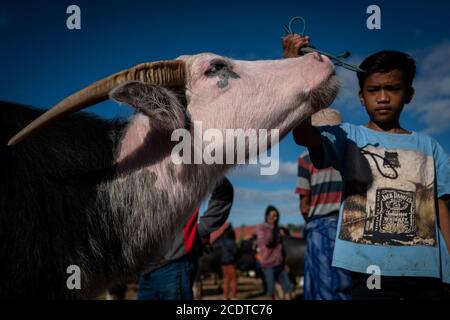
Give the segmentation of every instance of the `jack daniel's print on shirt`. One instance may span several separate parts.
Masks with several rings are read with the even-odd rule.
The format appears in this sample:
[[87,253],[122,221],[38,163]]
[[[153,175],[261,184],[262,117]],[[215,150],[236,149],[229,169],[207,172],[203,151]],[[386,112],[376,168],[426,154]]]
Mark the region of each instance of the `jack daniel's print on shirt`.
[[388,149],[374,147],[369,145],[357,151],[353,150],[347,150],[347,164],[352,167],[346,168],[347,176],[347,183],[339,239],[359,243],[379,245],[427,245],[432,246],[436,245],[435,222],[434,183],[434,163],[432,157],[423,154],[414,150]]

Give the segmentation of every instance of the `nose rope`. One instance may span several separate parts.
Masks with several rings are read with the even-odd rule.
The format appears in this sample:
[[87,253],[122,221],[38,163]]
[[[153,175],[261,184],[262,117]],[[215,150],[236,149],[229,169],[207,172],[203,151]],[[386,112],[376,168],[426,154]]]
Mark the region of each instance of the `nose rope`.
[[[336,66],[340,66],[347,69],[351,71],[363,73],[367,72],[357,66],[347,62],[343,60],[348,58],[352,54],[348,51],[345,51],[342,55],[336,56],[331,54],[317,49],[314,46],[310,45],[299,49],[304,53],[318,52],[320,54],[326,56],[331,59]],[[300,19],[303,23],[303,29],[300,35],[303,36],[306,30],[306,20],[300,16],[296,16],[291,19],[288,25],[284,24],[283,26],[285,30],[288,34],[294,34],[292,27],[292,23]]]
[[[387,159],[384,157],[376,153],[370,152],[372,151],[365,150],[366,147],[370,145],[371,144],[366,144],[366,145],[360,148],[362,154],[370,156],[376,165],[376,167],[379,173],[385,178],[394,180],[398,178],[398,173],[394,166],[390,163],[389,159]],[[390,169],[392,170],[393,174],[388,173],[384,173],[382,169],[381,169],[378,161],[377,158],[382,160],[383,164],[387,164]],[[378,147],[378,143],[374,145]]]

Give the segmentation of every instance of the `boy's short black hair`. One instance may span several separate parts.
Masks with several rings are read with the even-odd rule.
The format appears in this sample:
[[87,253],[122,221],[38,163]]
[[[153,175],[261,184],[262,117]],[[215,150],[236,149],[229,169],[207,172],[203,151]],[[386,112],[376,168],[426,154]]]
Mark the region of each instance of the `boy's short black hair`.
[[386,73],[396,69],[402,71],[404,83],[409,87],[411,87],[416,73],[416,66],[415,61],[412,57],[405,53],[397,51],[384,50],[376,53],[368,57],[361,63],[360,68],[366,71],[365,73],[359,72],[357,74],[360,89],[362,90],[365,81],[367,77],[375,73]]

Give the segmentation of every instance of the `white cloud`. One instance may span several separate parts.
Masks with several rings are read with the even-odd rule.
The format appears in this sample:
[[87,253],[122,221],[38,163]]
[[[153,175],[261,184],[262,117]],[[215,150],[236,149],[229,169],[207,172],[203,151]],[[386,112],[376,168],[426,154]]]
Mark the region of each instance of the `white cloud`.
[[285,201],[290,201],[298,198],[294,193],[294,190],[287,190],[289,189],[270,191],[263,191],[255,189],[247,188],[236,188],[235,193],[235,200],[244,202],[249,201],[263,202],[274,201],[278,202]]
[[427,127],[424,131],[424,133],[429,134],[444,132],[444,131],[449,130],[450,118],[450,98],[446,98],[439,100],[432,100],[429,102],[417,107],[416,113],[420,113],[423,114],[423,121],[427,123]]
[[[297,173],[297,162],[282,161],[278,163],[279,167],[279,171],[276,175],[270,176],[264,176],[260,174],[260,165],[249,165],[236,168],[233,172],[228,175],[231,179],[240,179],[244,178],[247,181],[251,181],[258,185],[266,184],[272,187],[278,185],[281,189],[266,191],[253,188],[235,187],[235,196],[232,211],[230,217],[230,221],[238,226],[244,223],[247,225],[251,225],[263,222],[265,209],[269,205],[273,205],[279,209],[281,217],[280,224],[292,223],[297,224],[305,223],[299,212],[299,198],[294,192]],[[293,186],[286,188],[286,182]]]
[[417,118],[427,126],[424,132],[430,134],[437,133],[441,133],[449,130],[450,116],[450,43],[445,42],[427,51],[422,51],[417,58],[418,72],[414,85],[416,92],[415,96],[411,104],[410,109]]
[[273,175],[261,175],[261,164],[252,165],[240,166],[236,168],[230,173],[230,177],[239,178],[246,178],[253,179],[259,181],[265,181],[269,182],[278,181],[288,181],[294,179],[297,175],[297,162],[281,162],[274,160],[272,161],[277,161],[279,169],[277,174]]
[[235,196],[232,211],[230,217],[231,222],[236,225],[240,225],[243,223],[250,225],[264,222],[264,214],[265,210],[268,205],[274,205],[280,212],[280,224],[285,224],[289,223],[300,224],[305,223],[299,211],[299,200],[298,195],[295,194],[293,189],[285,189],[270,191],[265,191],[249,188],[239,188],[235,188]]
[[[364,107],[361,106],[358,94],[359,90],[359,86],[356,73],[340,67],[336,69],[338,78],[339,78],[341,85],[338,95],[332,106],[333,107],[340,111],[344,122],[348,122],[359,123],[367,119],[366,113]],[[363,61],[363,57],[354,55],[348,62],[358,66]]]
[[[341,83],[341,87],[338,95],[334,105],[340,108],[348,110],[354,112],[355,110],[362,111],[358,96],[359,87],[357,78],[356,73],[342,68],[337,68],[337,74]],[[355,56],[348,61],[355,65],[359,65],[364,58],[359,56]]]

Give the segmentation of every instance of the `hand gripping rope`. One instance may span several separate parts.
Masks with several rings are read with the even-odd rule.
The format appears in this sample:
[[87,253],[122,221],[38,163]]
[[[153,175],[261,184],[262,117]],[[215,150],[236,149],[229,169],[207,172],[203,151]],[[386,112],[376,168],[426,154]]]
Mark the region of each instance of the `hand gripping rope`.
[[[314,46],[310,45],[309,46],[303,47],[299,50],[304,53],[318,52],[318,53],[326,56],[331,59],[331,60],[336,66],[340,66],[354,72],[366,72],[357,66],[349,63],[343,60],[348,58],[350,56],[350,52],[347,51],[342,54],[338,56],[333,55],[317,49]],[[289,34],[294,34],[292,27],[292,23],[297,20],[301,20],[303,23],[303,29],[300,35],[303,36],[306,30],[306,20],[300,16],[296,16],[291,19],[288,25],[284,24],[285,31]]]

